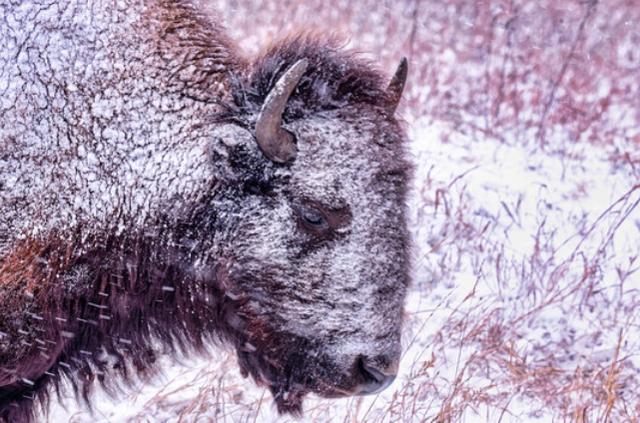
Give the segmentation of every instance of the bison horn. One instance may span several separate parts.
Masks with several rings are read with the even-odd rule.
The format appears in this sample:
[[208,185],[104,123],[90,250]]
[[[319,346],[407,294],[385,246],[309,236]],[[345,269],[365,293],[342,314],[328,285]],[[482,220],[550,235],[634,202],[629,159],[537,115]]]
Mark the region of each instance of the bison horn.
[[400,101],[407,77],[408,69],[408,62],[405,56],[403,57],[400,62],[396,71],[388,86],[387,90],[388,104],[387,108],[392,115],[394,113]]
[[294,135],[282,128],[282,116],[286,105],[291,94],[299,82],[307,67],[309,62],[305,59],[301,59],[288,69],[280,78],[267,96],[259,115],[256,124],[256,138],[259,146],[262,151],[270,160],[280,163],[285,163],[294,158],[296,154],[296,149]]

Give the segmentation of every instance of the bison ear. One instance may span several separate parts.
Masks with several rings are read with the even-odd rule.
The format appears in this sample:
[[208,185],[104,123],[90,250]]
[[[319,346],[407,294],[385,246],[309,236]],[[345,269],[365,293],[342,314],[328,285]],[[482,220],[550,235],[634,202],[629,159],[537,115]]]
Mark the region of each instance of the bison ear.
[[207,153],[213,165],[213,168],[216,179],[232,185],[242,183],[246,180],[251,178],[251,172],[256,169],[262,167],[261,162],[265,161],[255,144],[254,138],[251,132],[243,127],[230,123],[221,125],[216,127],[212,135],[212,140],[209,144]]
[[392,78],[386,91],[388,100],[387,109],[391,115],[394,113],[401,99],[407,76],[408,72],[408,62],[405,56],[403,57],[400,62],[394,75]]

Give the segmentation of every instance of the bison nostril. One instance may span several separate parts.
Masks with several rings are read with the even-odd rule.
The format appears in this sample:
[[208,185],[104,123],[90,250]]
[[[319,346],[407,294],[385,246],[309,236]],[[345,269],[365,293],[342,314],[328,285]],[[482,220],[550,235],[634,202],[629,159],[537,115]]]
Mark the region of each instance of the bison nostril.
[[357,364],[357,369],[364,381],[358,388],[358,394],[372,394],[380,392],[390,385],[394,380],[396,376],[395,371],[391,371],[380,365],[376,364],[376,362],[365,357],[359,357]]
[[372,366],[368,364],[361,358],[359,361],[359,368],[360,372],[364,377],[366,383],[372,382],[376,383],[380,383],[384,381],[385,375],[379,370]]

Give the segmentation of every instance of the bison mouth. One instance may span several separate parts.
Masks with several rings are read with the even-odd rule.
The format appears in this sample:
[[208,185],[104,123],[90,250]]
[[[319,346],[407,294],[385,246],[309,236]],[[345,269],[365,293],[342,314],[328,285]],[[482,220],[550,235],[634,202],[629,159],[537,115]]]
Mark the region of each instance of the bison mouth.
[[350,375],[338,370],[337,366],[323,355],[317,353],[320,349],[303,339],[292,335],[286,337],[287,341],[280,342],[277,349],[264,349],[246,342],[237,349],[239,367],[244,377],[251,376],[258,385],[268,387],[272,394],[279,413],[286,413],[301,416],[303,399],[307,394],[312,393],[329,398],[335,398],[355,395],[363,392],[356,389],[363,383]]
[[386,388],[395,377],[395,373],[389,376],[369,367],[362,357],[345,358],[345,363],[339,363],[327,353],[326,345],[319,342],[293,333],[277,330],[273,327],[285,327],[285,322],[271,322],[256,313],[248,305],[248,299],[241,295],[230,295],[228,290],[220,290],[225,293],[217,311],[226,325],[223,336],[235,346],[240,370],[243,377],[251,376],[258,385],[267,387],[271,392],[279,413],[301,416],[304,397],[310,393],[329,398],[333,398],[376,393]]
[[236,348],[239,368],[243,377],[251,376],[258,385],[267,387],[271,392],[279,413],[301,416],[304,397],[310,392],[326,398],[334,398],[357,395],[374,394],[386,388],[395,379],[395,373],[390,375],[384,374],[369,366],[362,356],[343,360],[349,364],[338,363],[326,353],[326,348],[319,342],[292,333],[276,331],[262,319],[258,318],[235,300],[225,302],[225,320],[229,325],[226,332],[227,338],[232,341]]

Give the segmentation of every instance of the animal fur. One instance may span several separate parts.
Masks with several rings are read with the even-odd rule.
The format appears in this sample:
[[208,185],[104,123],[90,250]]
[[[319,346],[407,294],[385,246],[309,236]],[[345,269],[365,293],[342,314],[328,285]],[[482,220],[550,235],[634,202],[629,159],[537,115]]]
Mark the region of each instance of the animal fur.
[[[189,1],[100,1],[48,2],[35,0],[0,5],[0,240],[0,419],[9,422],[32,421],[65,379],[88,402],[95,381],[114,393],[137,378],[146,379],[157,371],[156,356],[201,351],[213,340],[235,345],[241,371],[270,388],[281,412],[301,413],[302,399],[308,391],[330,396],[351,394],[362,381],[356,368],[358,357],[372,357],[380,368],[397,366],[402,309],[408,278],[408,239],[405,221],[405,201],[410,172],[402,129],[388,106],[387,79],[370,64],[341,49],[337,41],[302,35],[282,39],[252,61],[244,60],[213,17],[203,14]],[[252,133],[263,103],[279,77],[300,58],[310,64],[286,106],[284,127],[296,136],[298,153],[293,163],[277,164],[264,157]],[[302,217],[309,208],[325,215],[328,229],[313,228]]]

